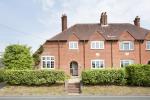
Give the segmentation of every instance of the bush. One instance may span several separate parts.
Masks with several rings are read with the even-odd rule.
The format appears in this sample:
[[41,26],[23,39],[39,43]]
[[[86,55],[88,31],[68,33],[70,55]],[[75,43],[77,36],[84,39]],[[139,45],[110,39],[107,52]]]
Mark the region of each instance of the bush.
[[41,70],[5,70],[4,74],[5,76],[4,75],[4,79],[8,84],[15,85],[42,85],[46,84],[49,85],[53,84],[58,81],[64,81],[65,79],[65,75],[63,71],[57,71]]
[[3,57],[2,61],[6,69],[22,70],[27,69],[32,69],[33,61],[33,59],[30,53],[30,48],[27,47],[23,45],[11,45],[7,47],[6,47]]
[[0,82],[1,82],[5,81],[3,80],[4,70],[2,69],[0,69]]
[[150,86],[150,65],[130,65],[125,68],[126,72],[127,82],[129,85],[144,86]]
[[113,85],[111,84],[117,85],[121,85],[125,84],[126,80],[125,82],[125,74],[124,70],[115,70],[111,69],[113,70],[93,70],[83,71],[82,74],[82,78],[83,84],[92,85]]

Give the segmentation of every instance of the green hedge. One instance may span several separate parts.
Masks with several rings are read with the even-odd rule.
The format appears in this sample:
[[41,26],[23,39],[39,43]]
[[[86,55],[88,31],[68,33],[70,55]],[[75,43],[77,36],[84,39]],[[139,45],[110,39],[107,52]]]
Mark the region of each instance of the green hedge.
[[104,69],[106,70],[93,70],[83,71],[82,74],[82,80],[83,84],[92,85],[112,85],[110,84],[119,85],[124,85],[126,81],[125,80],[125,74],[124,70],[118,69],[120,70],[113,70],[115,69],[108,70]]
[[5,70],[4,73],[4,82],[5,80],[8,84],[15,85],[42,85],[46,84],[49,85],[53,84],[58,81],[64,81],[65,79],[65,75],[63,71],[58,71],[54,70],[56,71],[42,70]]
[[144,86],[150,86],[150,65],[131,65],[129,66],[128,66],[125,68],[126,72],[127,81],[128,85]]
[[3,82],[4,81],[3,78],[4,73],[3,69],[0,69],[0,82]]

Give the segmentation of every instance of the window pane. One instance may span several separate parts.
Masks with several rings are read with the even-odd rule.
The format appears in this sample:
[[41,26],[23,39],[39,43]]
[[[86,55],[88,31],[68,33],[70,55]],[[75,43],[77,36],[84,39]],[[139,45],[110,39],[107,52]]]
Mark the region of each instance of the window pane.
[[45,60],[45,57],[42,57],[42,60]]
[[100,47],[100,43],[98,42],[96,42],[96,49],[99,49]]
[[92,61],[92,68],[95,68],[95,61]]
[[54,68],[54,61],[51,61],[51,68]]
[[51,60],[54,60],[54,57],[51,57]]
[[50,68],[50,61],[47,61],[47,68]]
[[134,43],[132,42],[130,42],[130,49],[133,50],[134,48]]
[[129,43],[124,43],[124,50],[129,50]]
[[104,64],[103,66],[103,61],[100,61],[100,67],[103,68]]
[[100,66],[100,62],[98,61],[96,61],[96,68],[99,68]]
[[41,62],[43,63],[43,68],[46,68],[46,62],[45,61]]
[[47,57],[47,60],[50,60],[50,57]]

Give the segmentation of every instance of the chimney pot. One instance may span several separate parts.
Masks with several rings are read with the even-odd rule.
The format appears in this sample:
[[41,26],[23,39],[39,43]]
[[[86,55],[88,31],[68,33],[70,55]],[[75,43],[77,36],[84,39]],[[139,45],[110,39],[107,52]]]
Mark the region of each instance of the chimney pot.
[[134,21],[134,25],[140,27],[140,20],[139,16],[136,16],[136,17]]
[[62,19],[62,31],[66,30],[67,28],[67,18],[66,14],[62,14],[61,21]]
[[100,25],[107,25],[107,16],[106,12],[102,12],[101,15],[100,21]]

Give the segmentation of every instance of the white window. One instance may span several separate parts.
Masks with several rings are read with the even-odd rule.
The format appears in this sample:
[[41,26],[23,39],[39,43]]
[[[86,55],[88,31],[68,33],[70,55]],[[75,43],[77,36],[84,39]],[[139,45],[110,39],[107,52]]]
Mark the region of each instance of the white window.
[[70,41],[69,44],[69,49],[78,49],[78,41]]
[[101,60],[97,59],[95,60],[91,60],[91,68],[93,69],[104,68],[104,60]]
[[130,41],[121,41],[120,44],[120,50],[126,51],[130,50],[134,50],[134,42]]
[[146,41],[146,50],[150,50],[150,41]]
[[91,41],[91,49],[104,49],[104,41]]
[[133,60],[120,60],[120,67],[122,67],[122,68],[135,63],[134,62]]
[[42,56],[41,59],[41,64],[43,69],[54,69],[54,63],[55,61],[54,56]]

